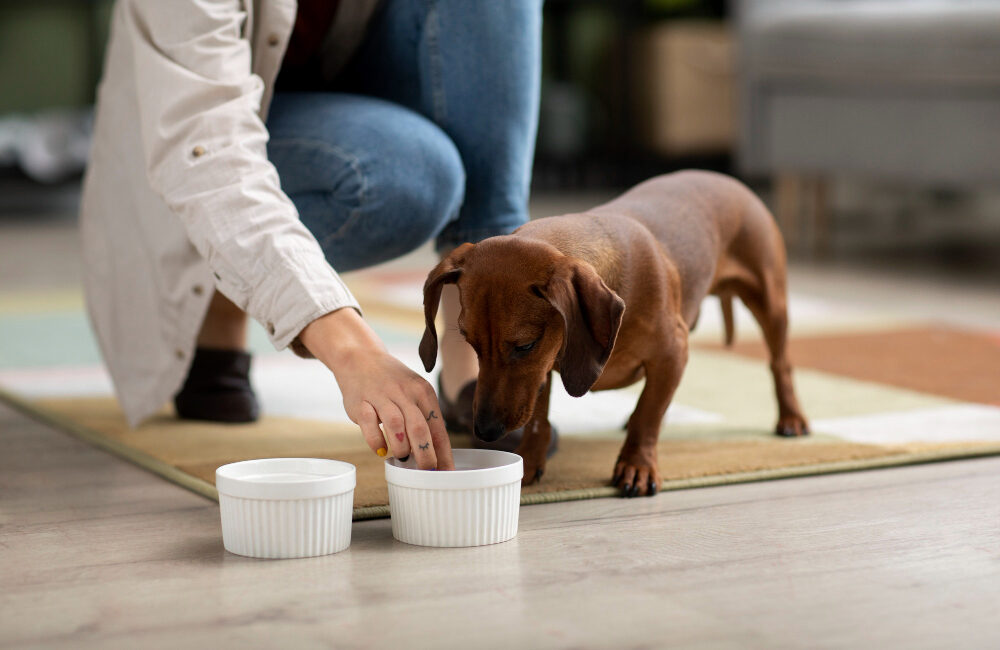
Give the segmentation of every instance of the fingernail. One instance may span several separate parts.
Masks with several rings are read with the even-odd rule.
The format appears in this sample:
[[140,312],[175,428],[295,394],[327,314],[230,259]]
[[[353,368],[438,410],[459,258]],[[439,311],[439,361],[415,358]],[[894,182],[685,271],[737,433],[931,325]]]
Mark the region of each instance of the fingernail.
[[379,448],[376,452],[379,457],[385,457],[387,454],[387,448],[383,447],[384,448]]
[[405,457],[401,457],[397,459],[401,462],[405,462],[409,460],[410,456],[408,453]]

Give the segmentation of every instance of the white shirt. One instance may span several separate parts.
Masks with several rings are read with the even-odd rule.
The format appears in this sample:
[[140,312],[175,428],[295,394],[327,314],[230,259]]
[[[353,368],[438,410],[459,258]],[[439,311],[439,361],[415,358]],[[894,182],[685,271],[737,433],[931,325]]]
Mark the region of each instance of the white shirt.
[[103,78],[100,85],[90,164],[85,177],[80,219],[84,261],[84,285],[89,315],[125,415],[132,426],[159,409],[179,390],[191,361],[200,327],[215,288],[264,326],[278,350],[289,345],[307,324],[326,313],[348,306],[358,308],[356,300],[328,263],[314,236],[302,225],[292,201],[282,192],[276,170],[267,159],[265,117],[296,13],[296,0],[119,0],[115,7]]

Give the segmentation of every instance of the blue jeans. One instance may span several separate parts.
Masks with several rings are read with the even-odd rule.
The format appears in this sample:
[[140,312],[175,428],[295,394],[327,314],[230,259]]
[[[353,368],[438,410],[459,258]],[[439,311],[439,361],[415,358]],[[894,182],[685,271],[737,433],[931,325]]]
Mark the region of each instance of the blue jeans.
[[495,235],[509,233],[527,220],[527,203],[536,128],[540,72],[541,0],[472,1],[468,0],[385,0],[353,60],[331,88],[312,92],[275,93],[267,122],[270,138],[267,155],[278,170],[282,188],[296,205],[302,221],[318,240],[333,268],[342,272],[369,266],[403,255],[434,237],[439,251]]

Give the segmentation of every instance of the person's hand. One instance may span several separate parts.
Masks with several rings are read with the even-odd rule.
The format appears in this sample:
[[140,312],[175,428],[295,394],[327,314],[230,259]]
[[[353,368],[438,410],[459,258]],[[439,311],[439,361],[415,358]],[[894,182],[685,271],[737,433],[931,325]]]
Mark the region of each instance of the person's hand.
[[345,410],[352,421],[359,425],[369,446],[382,457],[386,454],[386,444],[396,458],[404,459],[413,453],[419,469],[454,469],[451,447],[434,390],[423,378],[387,352],[382,342],[354,309],[344,308],[326,315],[312,322],[300,332],[299,341],[333,372],[343,394]]

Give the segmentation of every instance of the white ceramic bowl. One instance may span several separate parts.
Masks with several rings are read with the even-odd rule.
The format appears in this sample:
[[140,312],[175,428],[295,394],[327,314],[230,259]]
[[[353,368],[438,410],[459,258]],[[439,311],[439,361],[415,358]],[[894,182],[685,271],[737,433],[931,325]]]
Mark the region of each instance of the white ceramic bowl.
[[352,464],[335,460],[300,458],[275,458],[245,461],[225,465],[216,469],[216,485],[219,495],[224,547],[231,553],[257,558],[293,558],[326,555],[344,550],[350,546],[356,469]]
[[417,469],[412,456],[406,463],[394,458],[386,459],[385,471],[388,488],[393,536],[399,541],[414,545],[444,547],[479,546],[507,541],[516,535],[520,502],[520,484],[523,474],[523,462],[519,455],[502,451],[467,449],[454,449],[453,453],[456,467],[455,471],[429,471]]

